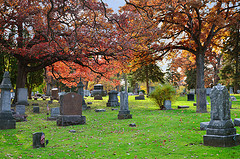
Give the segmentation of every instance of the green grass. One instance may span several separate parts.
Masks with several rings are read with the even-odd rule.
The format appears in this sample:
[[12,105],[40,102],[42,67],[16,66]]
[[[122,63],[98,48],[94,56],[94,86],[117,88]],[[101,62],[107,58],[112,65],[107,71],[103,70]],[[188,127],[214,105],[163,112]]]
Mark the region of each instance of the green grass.
[[[119,158],[123,159],[128,158],[194,158],[240,158],[239,146],[227,148],[211,147],[203,145],[203,136],[207,131],[200,131],[200,122],[210,121],[210,113],[203,113],[205,114],[196,113],[196,107],[192,105],[194,102],[187,101],[187,97],[179,97],[176,102],[172,103],[173,110],[161,110],[149,99],[135,101],[134,96],[129,96],[129,106],[133,119],[121,120],[117,120],[118,111],[112,111],[111,108],[106,107],[108,97],[104,97],[102,101],[94,101],[92,96],[87,98],[86,102],[92,101],[91,110],[83,111],[83,115],[86,116],[87,123],[84,125],[80,125],[64,127],[60,127],[56,126],[56,121],[46,121],[47,116],[46,101],[41,100],[37,101],[29,101],[30,105],[26,107],[26,114],[28,114],[28,122],[17,122],[16,129],[6,130],[0,130],[0,158],[91,158]],[[46,137],[50,143],[44,148],[32,149],[32,132],[44,132]],[[240,118],[240,95],[235,95],[238,101],[233,102],[233,107],[238,109],[231,109],[232,121],[235,118]],[[33,114],[31,104],[36,102],[40,104],[40,114]],[[177,109],[177,105],[186,105],[191,107],[188,109]],[[106,112],[94,112],[98,108],[103,108],[107,110]],[[59,102],[55,101],[49,107],[55,107],[59,106]],[[129,127],[129,123],[135,123],[138,127]],[[76,130],[76,133],[69,133],[72,129]],[[238,133],[240,133],[240,128],[236,127]],[[208,111],[210,112],[210,105],[208,105]],[[210,102],[209,96],[208,101]]]

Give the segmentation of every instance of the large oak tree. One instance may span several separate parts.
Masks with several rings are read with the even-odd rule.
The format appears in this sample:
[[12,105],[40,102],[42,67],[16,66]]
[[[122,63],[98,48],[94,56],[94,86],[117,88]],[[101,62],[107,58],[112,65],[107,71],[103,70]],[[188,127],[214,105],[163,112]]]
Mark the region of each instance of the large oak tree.
[[[240,17],[237,9],[240,5],[240,2],[236,0],[224,0],[226,1],[214,0],[209,1],[203,0],[133,0],[125,0],[126,4],[123,8],[126,14],[130,12],[140,15],[142,19],[131,18],[132,20],[138,21],[142,20],[142,23],[146,25],[138,30],[134,37],[137,38],[141,37],[141,32],[145,33],[149,28],[154,32],[145,40],[153,42],[150,48],[161,55],[165,54],[160,51],[166,51],[173,53],[183,50],[190,52],[196,56],[196,62],[197,76],[196,80],[197,88],[197,112],[202,113],[207,112],[206,103],[206,92],[204,86],[204,60],[208,49],[213,46],[216,39],[221,39],[223,34],[230,25]],[[138,29],[138,24],[134,29]]]
[[[0,49],[15,57],[18,61],[18,69],[16,87],[17,89],[25,87],[27,75],[29,72],[33,72],[42,69],[59,61],[69,61],[88,68],[92,71],[102,74],[101,70],[98,70],[99,66],[108,64],[111,60],[120,58],[124,60],[124,48],[121,46],[126,46],[125,41],[123,40],[117,40],[123,35],[118,32],[118,25],[114,25],[112,21],[110,21],[106,15],[117,18],[117,16],[113,14],[112,10],[107,8],[103,3],[96,0],[41,0],[18,0],[14,1],[10,0],[0,1]],[[121,24],[121,19],[117,21]]]

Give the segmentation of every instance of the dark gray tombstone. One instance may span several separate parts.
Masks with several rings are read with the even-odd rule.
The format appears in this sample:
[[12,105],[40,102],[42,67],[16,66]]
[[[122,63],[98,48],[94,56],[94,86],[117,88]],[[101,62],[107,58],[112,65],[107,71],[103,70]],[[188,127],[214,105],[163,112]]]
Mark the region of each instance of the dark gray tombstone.
[[189,106],[178,106],[178,109],[189,108]]
[[195,101],[194,96],[196,95],[192,94],[187,94],[187,101]]
[[142,94],[140,95],[135,97],[135,100],[145,100],[145,96]]
[[229,147],[236,146],[240,144],[240,135],[236,133],[236,128],[234,128],[234,125],[231,119],[230,113],[229,100],[229,96],[230,98],[228,91],[226,87],[221,85],[221,84],[216,85],[218,86],[214,86],[212,90],[210,95],[211,103],[211,120],[206,130],[206,135],[203,136],[203,139],[204,145],[208,146],[221,147]]
[[78,125],[85,124],[86,122],[86,117],[84,116],[82,116],[82,96],[76,93],[72,92],[64,95],[60,96],[60,114],[61,115],[57,116],[57,126],[61,126]]
[[15,110],[17,114],[21,115],[25,115],[25,105],[16,105]]
[[54,108],[51,108],[51,116],[46,119],[48,120],[56,120],[58,115],[60,115],[60,108],[58,107]]
[[84,85],[83,85],[82,81],[80,81],[77,86],[78,88],[78,94],[82,96],[82,110],[86,110],[88,108],[86,103],[84,99],[84,88],[83,90]]
[[33,113],[39,113],[40,111],[40,110],[39,106],[34,106],[33,109]]
[[102,95],[95,95],[94,98],[94,100],[103,100]]
[[164,110],[172,110],[171,105],[171,101],[169,100],[165,100],[164,103]]
[[118,97],[117,96],[118,92],[114,90],[112,90],[108,93],[109,95],[109,99],[107,105],[107,107],[115,107],[119,106]]
[[118,119],[132,119],[132,115],[130,113],[128,106],[128,93],[126,92],[121,92],[120,97],[120,110],[118,115]]
[[42,132],[35,132],[37,133],[33,133],[33,148],[38,148],[45,147],[45,134]]
[[15,129],[16,127],[16,120],[14,120],[11,110],[11,95],[10,90],[11,92],[12,87],[10,79],[9,72],[5,72],[3,76],[3,78],[2,82],[0,86],[1,92],[1,99],[0,116],[0,129]]
[[95,109],[95,112],[106,112],[106,110],[104,109]]
[[18,88],[17,91],[17,105],[29,105],[28,100],[28,92],[27,88]]

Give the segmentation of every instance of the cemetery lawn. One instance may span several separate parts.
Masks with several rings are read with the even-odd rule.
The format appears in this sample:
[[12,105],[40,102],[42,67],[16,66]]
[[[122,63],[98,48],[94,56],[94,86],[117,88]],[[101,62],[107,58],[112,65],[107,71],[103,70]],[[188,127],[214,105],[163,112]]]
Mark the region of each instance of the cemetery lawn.
[[[207,131],[200,131],[200,122],[205,122],[210,121],[210,113],[197,113],[192,101],[187,101],[187,97],[179,97],[172,105],[173,110],[161,110],[149,99],[135,101],[134,96],[129,96],[129,109],[134,119],[117,120],[118,110],[112,111],[106,104],[109,97],[103,97],[103,101],[97,100],[93,100],[93,97],[87,97],[85,102],[92,102],[91,109],[83,111],[83,115],[86,116],[86,124],[64,127],[56,126],[56,121],[47,121],[47,101],[39,100],[37,101],[29,100],[30,106],[26,106],[27,122],[16,122],[16,129],[0,130],[0,158],[79,158],[131,158],[129,159],[138,158],[192,158],[240,158],[240,146],[230,147],[226,148],[203,146],[203,136]],[[46,137],[50,143],[44,148],[32,149],[32,134],[35,132],[44,132]],[[232,121],[235,118],[240,118],[240,95],[235,95],[238,101],[234,101],[232,106],[231,113]],[[40,109],[40,114],[32,114],[32,103],[39,103]],[[187,109],[177,109],[177,105],[184,105],[191,107]],[[59,102],[55,101],[50,105],[50,108],[59,106]],[[106,112],[95,112],[95,109],[106,109]],[[135,123],[137,127],[129,127],[130,123]],[[240,127],[236,127],[238,135],[240,132]],[[69,132],[69,130],[76,130],[76,133]],[[208,111],[210,112],[210,105],[208,105]],[[209,104],[210,99],[207,97]]]

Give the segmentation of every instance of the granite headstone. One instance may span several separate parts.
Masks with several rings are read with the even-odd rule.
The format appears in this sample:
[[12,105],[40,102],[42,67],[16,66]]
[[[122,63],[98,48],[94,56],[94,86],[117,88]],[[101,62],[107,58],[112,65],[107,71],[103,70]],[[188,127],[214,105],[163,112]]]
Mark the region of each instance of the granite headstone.
[[118,116],[118,119],[132,119],[132,115],[130,113],[128,106],[128,93],[126,92],[121,92],[120,97],[120,108]]
[[27,88],[18,88],[17,91],[17,105],[29,105],[28,100],[28,92]]
[[119,106],[118,97],[117,96],[118,92],[114,90],[112,90],[108,93],[109,95],[109,99],[107,105],[107,107],[115,107]]
[[73,92],[60,96],[60,114],[57,118],[57,125],[60,126],[78,125],[87,123],[86,122],[86,117],[84,116],[82,116],[82,96],[74,92]]
[[236,133],[236,127],[235,129],[230,115],[229,98],[230,97],[228,91],[226,87],[221,85],[221,84],[216,85],[218,86],[214,86],[212,90],[210,95],[211,103],[211,120],[206,130],[206,135],[203,136],[203,139],[204,145],[208,146],[221,147],[229,147],[236,146],[240,144],[240,135]]

